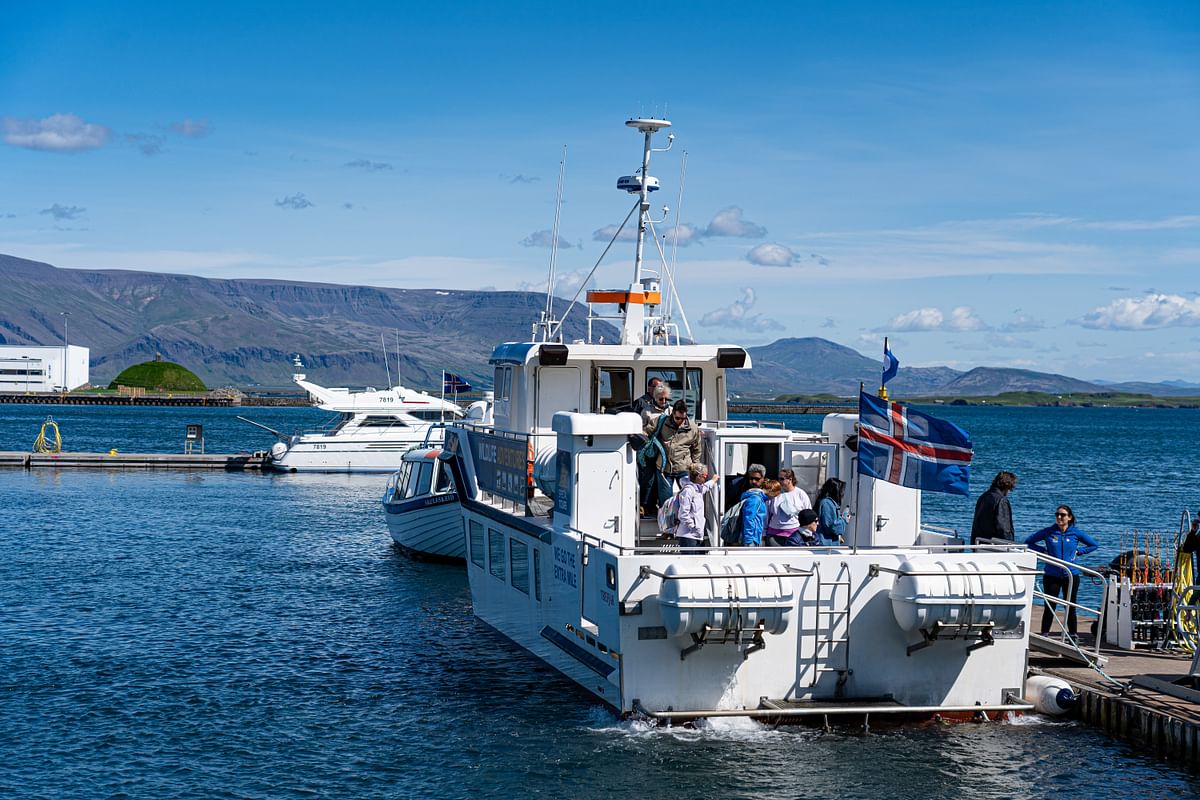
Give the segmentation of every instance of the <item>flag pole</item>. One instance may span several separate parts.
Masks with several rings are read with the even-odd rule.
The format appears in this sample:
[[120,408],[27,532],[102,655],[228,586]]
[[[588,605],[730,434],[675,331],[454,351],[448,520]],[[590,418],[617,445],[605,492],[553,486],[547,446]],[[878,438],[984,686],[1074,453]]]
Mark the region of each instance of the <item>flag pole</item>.
[[[886,401],[889,399],[887,391],[881,375],[881,383],[879,391],[880,398]],[[888,341],[888,337],[885,336],[884,341],[884,371],[886,371],[887,365]]]

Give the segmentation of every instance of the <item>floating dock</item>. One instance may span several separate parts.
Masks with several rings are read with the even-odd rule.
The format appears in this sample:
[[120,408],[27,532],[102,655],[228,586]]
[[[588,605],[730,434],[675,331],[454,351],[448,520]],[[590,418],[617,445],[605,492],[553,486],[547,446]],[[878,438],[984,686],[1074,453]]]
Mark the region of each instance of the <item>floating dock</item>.
[[226,454],[198,454],[81,453],[65,452],[48,454],[24,452],[0,452],[0,467],[31,469],[40,468],[94,468],[117,469],[200,469],[233,471],[264,470],[269,468],[269,458],[266,452]]
[[1194,770],[1200,769],[1200,692],[1172,683],[1188,674],[1192,656],[1178,651],[1128,650],[1102,648],[1101,653],[1107,660],[1101,669],[1112,679],[1126,688],[1111,683],[1095,670],[1079,663],[1037,653],[1030,654],[1030,668],[1067,681],[1079,691],[1080,699],[1073,712],[1075,717],[1117,739],[1163,759]]

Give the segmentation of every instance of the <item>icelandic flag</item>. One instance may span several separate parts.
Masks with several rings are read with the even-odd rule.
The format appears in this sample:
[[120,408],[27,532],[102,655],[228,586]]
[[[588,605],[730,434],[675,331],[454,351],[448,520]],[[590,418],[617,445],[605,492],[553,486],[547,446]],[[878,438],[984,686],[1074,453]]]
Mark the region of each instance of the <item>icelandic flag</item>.
[[886,383],[898,374],[899,365],[899,361],[890,350],[885,341],[883,368],[881,383],[881,387],[886,385]]
[[897,403],[860,392],[859,473],[914,489],[969,496],[969,467],[974,452],[968,433],[953,423],[930,416]]
[[471,390],[471,385],[463,378],[454,374],[443,371],[443,394],[457,394],[467,392]]

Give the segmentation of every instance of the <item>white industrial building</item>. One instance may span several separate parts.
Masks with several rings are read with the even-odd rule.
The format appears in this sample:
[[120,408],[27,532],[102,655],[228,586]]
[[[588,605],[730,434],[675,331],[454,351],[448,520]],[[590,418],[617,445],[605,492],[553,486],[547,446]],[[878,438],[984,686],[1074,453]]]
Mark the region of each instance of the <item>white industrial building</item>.
[[46,346],[0,345],[0,393],[58,392],[77,388],[89,383],[89,348],[75,345]]

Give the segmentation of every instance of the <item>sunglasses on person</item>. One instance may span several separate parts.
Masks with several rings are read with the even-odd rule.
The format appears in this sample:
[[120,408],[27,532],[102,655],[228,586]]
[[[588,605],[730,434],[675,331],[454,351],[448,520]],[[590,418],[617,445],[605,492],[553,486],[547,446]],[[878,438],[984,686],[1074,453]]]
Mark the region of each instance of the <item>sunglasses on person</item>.
[[1056,512],[1055,517],[1058,518],[1069,518],[1069,514],[1061,512]]

